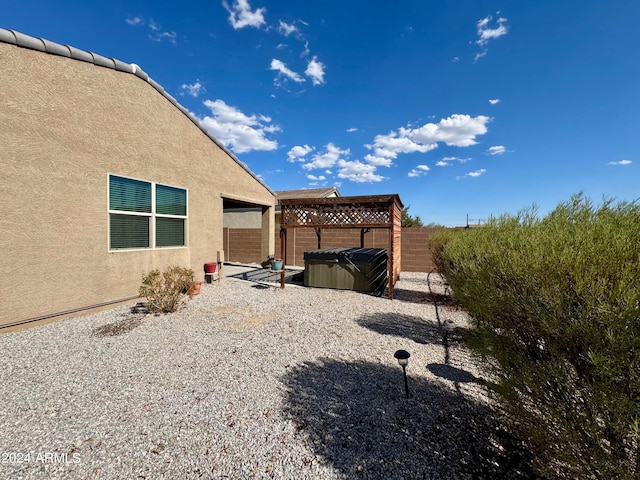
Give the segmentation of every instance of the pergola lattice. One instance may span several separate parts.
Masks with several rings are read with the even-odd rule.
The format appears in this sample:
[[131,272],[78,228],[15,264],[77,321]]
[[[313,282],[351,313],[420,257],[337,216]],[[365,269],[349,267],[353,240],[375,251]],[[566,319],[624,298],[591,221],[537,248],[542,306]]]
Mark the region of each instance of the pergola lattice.
[[[364,234],[371,229],[389,229],[388,273],[389,281],[388,293],[389,299],[393,299],[393,287],[400,275],[401,259],[401,217],[403,206],[398,194],[389,195],[361,196],[344,197],[285,199],[279,201],[281,208],[281,250],[286,265],[287,239],[286,230],[293,228],[314,228],[318,237],[318,248],[321,248],[321,230],[326,228],[361,229],[361,243],[360,247],[364,247]],[[281,284],[284,288],[283,276]]]

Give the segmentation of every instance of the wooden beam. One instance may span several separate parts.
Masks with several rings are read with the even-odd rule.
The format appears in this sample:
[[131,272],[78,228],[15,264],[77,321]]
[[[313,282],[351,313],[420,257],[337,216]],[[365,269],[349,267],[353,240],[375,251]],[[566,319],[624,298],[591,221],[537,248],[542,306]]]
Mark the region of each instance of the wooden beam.
[[316,228],[320,227],[323,229],[334,229],[338,228],[340,229],[351,228],[360,229],[358,228],[377,229],[387,229],[393,227],[393,223],[364,223],[366,224],[358,223],[332,224],[323,224],[319,223],[317,224],[287,224],[289,225],[282,224],[280,228],[284,229],[307,228]]

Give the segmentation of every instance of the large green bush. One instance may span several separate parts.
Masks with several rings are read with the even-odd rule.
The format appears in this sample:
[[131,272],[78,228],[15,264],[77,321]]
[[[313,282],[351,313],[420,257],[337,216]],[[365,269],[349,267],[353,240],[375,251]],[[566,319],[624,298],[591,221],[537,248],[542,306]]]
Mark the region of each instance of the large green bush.
[[551,477],[612,479],[640,478],[640,207],[635,203],[604,201],[599,207],[579,194],[561,204],[545,218],[538,219],[533,210],[492,220],[483,228],[461,232],[450,239],[442,255],[445,273],[456,300],[471,314],[474,324],[470,344],[494,371],[498,379],[497,398],[536,456],[542,472]]
[[163,272],[156,269],[143,276],[142,283],[139,290],[139,296],[147,298],[147,307],[150,313],[168,313],[177,311],[184,302],[186,298],[186,293],[190,285],[194,280],[194,274],[193,269],[176,266],[171,266]]

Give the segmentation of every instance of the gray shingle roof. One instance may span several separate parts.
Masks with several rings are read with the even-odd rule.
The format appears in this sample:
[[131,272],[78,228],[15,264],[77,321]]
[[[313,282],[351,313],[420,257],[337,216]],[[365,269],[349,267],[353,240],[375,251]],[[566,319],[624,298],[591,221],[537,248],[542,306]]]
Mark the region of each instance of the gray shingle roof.
[[163,87],[152,79],[136,64],[128,64],[113,58],[108,58],[89,51],[84,51],[68,45],[63,45],[41,38],[37,38],[9,29],[0,28],[0,43],[5,43],[46,53],[65,57],[94,64],[98,66],[132,74],[147,82],[185,115],[218,146],[256,180],[266,188],[270,193],[275,194],[272,190],[241,161],[219,141],[208,132],[200,123],[197,118],[184,107],[178,103],[176,99],[166,92]]
[[335,196],[339,197],[341,196],[339,192],[336,187],[332,187],[328,188],[316,188],[310,189],[288,190],[275,191],[278,199],[312,198],[324,198],[329,197],[335,194]]

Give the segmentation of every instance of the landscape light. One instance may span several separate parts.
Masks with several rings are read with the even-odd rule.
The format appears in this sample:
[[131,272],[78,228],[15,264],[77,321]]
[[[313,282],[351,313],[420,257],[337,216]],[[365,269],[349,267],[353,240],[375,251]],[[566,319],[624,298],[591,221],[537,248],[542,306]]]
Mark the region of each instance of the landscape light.
[[406,371],[406,369],[410,355],[410,353],[404,350],[399,350],[394,353],[394,357],[398,360],[399,365],[402,367],[403,371],[404,380],[405,388],[405,398],[410,398],[410,396]]

